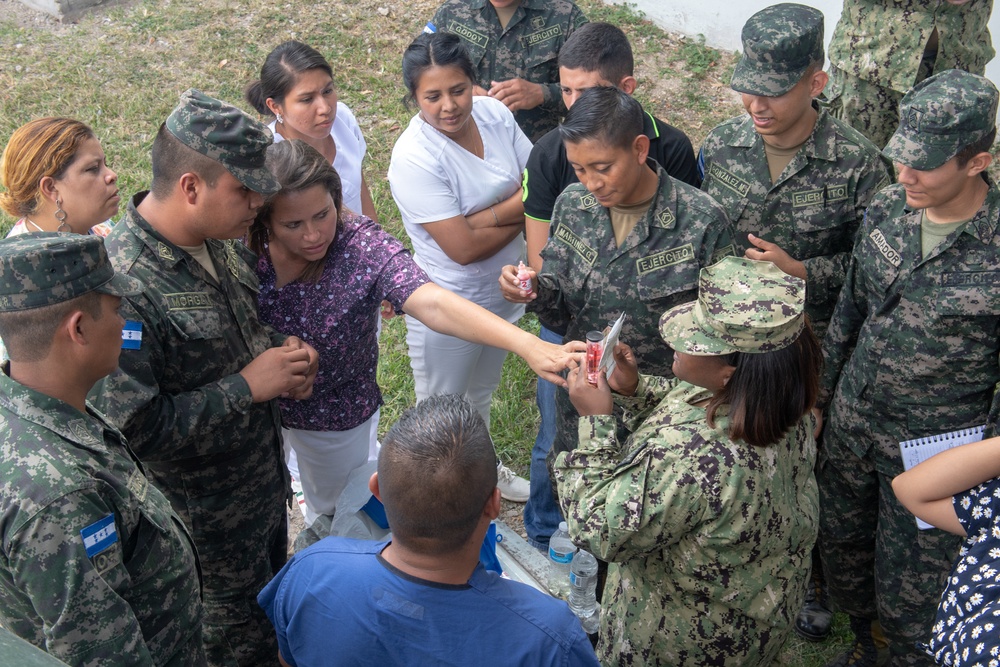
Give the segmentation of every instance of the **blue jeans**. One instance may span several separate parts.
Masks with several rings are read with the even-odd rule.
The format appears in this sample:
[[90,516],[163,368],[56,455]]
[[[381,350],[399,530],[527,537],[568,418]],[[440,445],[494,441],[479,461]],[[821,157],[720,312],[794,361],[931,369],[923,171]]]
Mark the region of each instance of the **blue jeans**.
[[[539,377],[536,389],[536,402],[541,418],[539,430],[531,453],[530,474],[530,495],[524,509],[524,523],[529,543],[540,549],[547,549],[550,536],[555,532],[563,518],[559,507],[554,497],[546,462],[546,458],[555,438],[556,420],[555,385]],[[558,344],[562,344],[562,335],[553,332],[542,326],[539,336],[543,341]]]

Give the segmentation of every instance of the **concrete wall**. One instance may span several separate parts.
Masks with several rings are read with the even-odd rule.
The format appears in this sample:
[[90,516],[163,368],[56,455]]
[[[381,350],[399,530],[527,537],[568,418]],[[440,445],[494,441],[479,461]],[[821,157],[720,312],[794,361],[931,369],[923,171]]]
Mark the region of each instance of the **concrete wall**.
[[54,16],[62,21],[74,21],[95,6],[114,4],[120,0],[21,0],[22,3],[31,8]]
[[[628,4],[633,5],[650,19],[665,29],[691,36],[703,34],[709,46],[731,50],[741,50],[740,36],[743,24],[754,13],[778,1],[776,0],[739,0],[732,2],[697,0],[628,0]],[[842,0],[796,0],[802,3],[820,9],[825,15],[826,45],[841,14]],[[989,24],[994,46],[999,51],[997,40],[1000,35],[1000,11],[993,11]],[[1000,86],[1000,58],[995,58],[987,66],[985,75]]]

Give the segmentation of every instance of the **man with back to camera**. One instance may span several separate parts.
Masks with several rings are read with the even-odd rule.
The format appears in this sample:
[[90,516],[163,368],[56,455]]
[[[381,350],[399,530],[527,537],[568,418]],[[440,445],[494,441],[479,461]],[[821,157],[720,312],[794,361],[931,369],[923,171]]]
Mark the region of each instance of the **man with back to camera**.
[[133,196],[123,219],[107,238],[109,256],[118,269],[147,283],[143,294],[126,299],[123,308],[130,340],[120,359],[120,369],[96,387],[93,400],[123,429],[149,473],[193,533],[204,573],[205,641],[211,665],[261,664],[274,660],[274,635],[254,596],[287,560],[287,476],[282,457],[277,396],[304,397],[311,390],[316,351],[295,337],[286,337],[267,328],[257,319],[255,257],[238,239],[244,235],[266,195],[279,189],[263,161],[272,137],[267,128],[235,108],[191,88],[160,128],[152,146],[152,190]]
[[369,482],[372,493],[383,502],[392,536],[390,543],[329,537],[296,554],[257,597],[277,631],[280,663],[294,667],[341,665],[433,664],[438,665],[500,664],[577,666],[598,664],[587,636],[566,603],[485,570],[478,560],[484,536],[500,510],[495,452],[485,423],[471,403],[457,395],[437,395],[424,400],[403,414],[384,437],[377,470]]
[[900,442],[986,424],[986,436],[994,435],[1000,408],[1000,299],[1000,192],[989,176],[999,93],[988,79],[959,70],[948,70],[926,79],[903,97],[901,124],[882,152],[896,164],[897,184],[876,194],[869,206],[823,346],[826,359],[819,404],[830,408],[817,475],[821,497],[820,537],[824,545],[824,567],[832,599],[850,618],[856,642],[851,653],[831,665],[876,665],[878,658],[872,629],[883,628],[892,665],[930,665],[935,663],[917,644],[930,640],[938,601],[962,540],[941,530],[918,530],[914,517],[901,505],[890,488],[891,479],[903,471]]
[[588,19],[572,0],[446,0],[436,11],[431,22],[436,30],[454,33],[461,37],[475,67],[478,78],[473,94],[493,97],[504,103],[514,114],[517,124],[532,143],[556,126],[563,111],[558,78],[557,57],[563,44]]
[[[728,120],[710,131],[698,157],[704,180],[701,188],[722,204],[734,226],[737,248],[751,259],[772,261],[786,273],[806,280],[806,311],[817,337],[822,340],[839,292],[857,231],[871,197],[890,182],[891,167],[879,150],[858,132],[819,107],[815,100],[827,83],[827,74],[822,71],[824,24],[822,12],[803,5],[786,3],[769,7],[753,15],[742,28],[743,52],[730,84],[741,95],[747,114]],[[795,624],[796,632],[810,641],[820,641],[829,635],[832,618],[824,592],[819,559],[823,544],[816,543],[813,575],[804,606]]]
[[121,297],[134,296],[144,288],[141,282],[114,271],[99,236],[29,232],[0,242],[0,332],[11,356],[0,372],[0,578],[0,624],[64,662],[74,665],[205,665],[199,566],[193,539],[162,493],[149,480],[120,432],[85,399],[97,379],[115,370],[122,345]]
[[[598,86],[614,87],[629,95],[633,94],[637,86],[632,49],[624,32],[613,24],[598,22],[581,25],[570,37],[559,51],[559,76],[563,102],[568,110],[584,90]],[[579,181],[566,156],[566,150],[557,127],[537,141],[531,152],[523,176],[523,199],[525,210],[525,231],[528,265],[537,272],[542,269],[541,250],[548,240],[553,209],[557,198],[568,185]],[[525,506],[524,519],[528,540],[536,548],[547,549],[549,538],[563,518],[553,495],[545,460],[555,436],[555,385],[539,378],[536,390],[536,402],[542,420],[532,451],[529,500]],[[697,187],[701,182],[691,142],[683,132],[643,111],[643,132],[649,139],[649,157],[661,165],[669,176]],[[543,323],[539,336],[547,342],[562,343],[564,332],[551,331]]]

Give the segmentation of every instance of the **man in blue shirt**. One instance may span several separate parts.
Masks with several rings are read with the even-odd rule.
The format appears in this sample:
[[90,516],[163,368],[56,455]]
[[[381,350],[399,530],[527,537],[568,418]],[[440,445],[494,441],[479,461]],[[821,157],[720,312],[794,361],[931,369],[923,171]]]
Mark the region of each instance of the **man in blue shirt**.
[[598,665],[596,657],[580,624],[564,602],[485,570],[479,562],[480,548],[491,521],[499,515],[500,502],[494,449],[484,422],[470,402],[456,395],[430,397],[404,414],[385,436],[370,489],[382,501],[393,536],[389,543],[328,537],[296,555],[262,591],[257,599],[275,626],[282,664],[298,667],[310,665],[474,664]]

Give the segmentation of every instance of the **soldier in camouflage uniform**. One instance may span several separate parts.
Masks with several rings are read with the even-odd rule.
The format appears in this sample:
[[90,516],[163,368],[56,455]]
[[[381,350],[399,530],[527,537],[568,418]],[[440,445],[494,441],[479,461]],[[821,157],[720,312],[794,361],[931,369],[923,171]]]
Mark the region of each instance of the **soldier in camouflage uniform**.
[[[743,54],[733,74],[731,87],[740,93],[748,114],[727,121],[710,131],[698,158],[703,177],[702,189],[722,204],[734,226],[737,250],[752,259],[773,261],[786,272],[807,281],[806,311],[817,336],[822,338],[835,305],[855,237],[869,201],[876,192],[890,183],[891,166],[873,145],[858,132],[818,107],[814,99],[828,82],[822,69],[824,24],[822,12],[799,4],[780,4],[762,10],[749,19],[742,30]],[[812,642],[824,639],[830,632],[832,614],[825,603],[818,561],[812,587],[795,629]]]
[[[627,316],[620,336],[630,341],[638,361],[655,374],[669,376],[674,353],[659,340],[656,324],[663,311],[696,296],[698,270],[733,252],[729,222],[720,207],[704,193],[667,175],[655,161],[647,161],[649,139],[643,132],[642,107],[632,97],[615,88],[599,87],[583,91],[560,127],[570,162],[581,167],[576,171],[581,183],[569,185],[557,200],[552,215],[550,240],[542,250],[543,268],[530,294],[520,289],[515,266],[505,266],[499,279],[505,299],[527,303],[527,311],[536,313],[542,323],[554,330],[565,330],[564,341],[584,340],[588,331],[605,329],[624,312]],[[556,434],[552,452],[564,451],[575,447],[577,415],[565,388],[559,387],[556,394],[557,413]],[[613,165],[606,173],[599,173],[595,165]],[[635,223],[632,229],[620,226]]]
[[839,664],[876,664],[866,626],[877,616],[888,638],[894,665],[930,665],[932,660],[914,645],[928,639],[940,593],[960,544],[958,538],[938,530],[918,530],[912,516],[897,502],[889,483],[902,469],[899,442],[986,423],[994,430],[1000,402],[996,389],[1000,371],[1000,190],[987,177],[998,99],[997,89],[986,78],[950,69],[918,84],[902,101],[903,121],[883,152],[896,162],[899,184],[879,192],[869,206],[823,348],[827,356],[821,404],[832,398],[818,472],[822,500],[821,531],[825,569],[834,603],[850,614],[858,641],[855,659],[846,658]]
[[557,57],[561,47],[575,29],[588,20],[572,0],[447,0],[435,13],[432,23],[436,30],[454,33],[461,37],[475,66],[478,77],[474,94],[491,96],[503,102],[514,114],[516,122],[532,143],[557,125],[564,110],[560,88]]
[[994,52],[988,26],[994,0],[844,0],[842,13],[830,42],[831,84],[827,91],[831,112],[860,131],[879,147],[884,146],[898,125],[900,100],[910,88],[934,73],[955,68],[982,75]]
[[[663,340],[675,350],[675,379],[639,375],[629,350],[616,350],[618,366],[606,384],[602,376],[595,388],[578,369],[570,373],[570,394],[580,413],[578,448],[555,459],[554,474],[570,533],[577,543],[612,563],[604,592],[598,652],[602,664],[751,667],[770,664],[781,648],[804,595],[809,555],[818,531],[818,497],[814,475],[816,419],[808,412],[816,395],[821,353],[803,315],[805,284],[769,263],[731,257],[701,271],[698,300],[668,310],[659,322]],[[631,435],[622,443],[617,436],[609,386],[619,393],[613,401],[627,411]],[[775,388],[767,397],[752,389],[755,375]]]
[[807,311],[817,336],[822,337],[839,293],[856,233],[872,195],[890,183],[891,165],[867,139],[817,106],[814,99],[827,83],[823,65],[823,14],[816,9],[796,4],[780,4],[762,10],[749,19],[743,29],[743,54],[732,76],[732,88],[741,93],[748,114],[728,120],[709,132],[699,155],[704,190],[722,205],[734,226],[737,250],[750,258],[771,261],[790,274],[807,281]]
[[[168,501],[148,479],[120,432],[86,401],[87,392],[99,377],[115,369],[122,342],[121,297],[140,293],[142,282],[114,272],[100,237],[31,232],[0,243],[0,333],[7,342],[11,359],[0,375],[0,622],[11,631],[71,665],[205,665],[198,565],[194,542]],[[14,659],[1,661],[8,666],[26,664]]]
[[162,489],[194,535],[203,567],[207,651],[211,664],[269,664],[275,660],[277,648],[274,632],[254,597],[286,561],[287,477],[282,458],[277,397],[287,393],[294,398],[310,391],[316,351],[293,337],[286,338],[261,324],[257,316],[255,257],[241,242],[263,199],[279,187],[263,163],[272,137],[268,129],[237,109],[190,89],[162,126],[154,142],[152,191],[133,196],[125,215],[107,239],[109,253],[118,270],[141,279],[148,285],[141,295],[127,299],[124,310],[135,343],[121,355],[121,369],[98,386],[94,399],[123,429],[156,484]]

